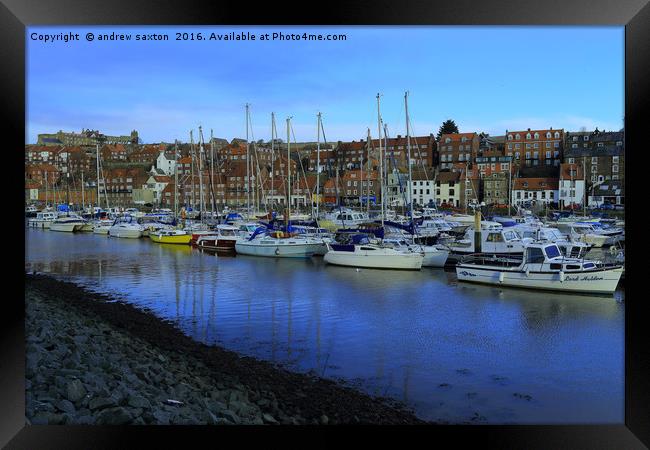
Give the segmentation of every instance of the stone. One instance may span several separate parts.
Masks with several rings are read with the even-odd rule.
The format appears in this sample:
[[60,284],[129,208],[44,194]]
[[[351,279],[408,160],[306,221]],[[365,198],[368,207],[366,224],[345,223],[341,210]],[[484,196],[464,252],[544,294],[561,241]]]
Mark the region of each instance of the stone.
[[324,425],[327,425],[329,423],[329,419],[327,415],[322,415],[320,418],[320,423]]
[[278,424],[278,422],[271,414],[265,413],[262,416],[263,421],[267,423],[274,424]]
[[239,424],[241,423],[241,419],[240,418],[237,414],[232,411],[227,409],[228,410],[225,410],[220,412],[221,416],[225,418],[231,422],[235,424]]
[[86,390],[81,381],[77,379],[68,382],[66,389],[66,398],[72,402],[76,402],[84,398],[86,394]]
[[97,417],[97,423],[103,425],[124,425],[129,423],[133,420],[133,416],[126,408],[122,407],[115,407],[102,410]]
[[74,414],[76,410],[73,404],[68,400],[64,399],[57,402],[56,407],[61,411],[70,414]]
[[104,408],[117,406],[118,404],[114,398],[110,397],[97,397],[91,399],[88,406],[91,410],[104,409]]
[[151,408],[151,406],[150,401],[145,398],[141,396],[137,395],[129,395],[127,403],[130,406],[136,408]]
[[171,415],[167,412],[161,411],[156,411],[153,413],[153,417],[155,420],[154,424],[155,423],[163,425],[168,425],[170,422]]
[[70,421],[69,423],[77,424],[82,425],[92,425],[95,423],[95,419],[93,416],[87,415],[82,415],[84,416],[79,416],[79,417]]

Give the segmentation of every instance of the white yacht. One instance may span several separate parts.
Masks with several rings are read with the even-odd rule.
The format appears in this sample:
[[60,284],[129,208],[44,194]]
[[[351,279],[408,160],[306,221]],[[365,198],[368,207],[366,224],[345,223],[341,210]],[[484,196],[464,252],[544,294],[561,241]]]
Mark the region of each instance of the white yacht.
[[[498,222],[481,221],[481,253],[498,254],[519,254],[523,253],[523,244],[519,235],[511,228],[504,228]],[[475,238],[474,227],[470,226],[467,230],[463,238],[449,245],[449,247],[454,253],[467,254],[475,253]]]
[[260,230],[259,234],[254,234],[249,238],[240,238],[235,244],[236,253],[241,254],[254,256],[275,257],[302,258],[310,257],[322,246],[322,241],[312,239],[300,236],[296,234],[287,234],[280,231],[266,233]]
[[342,228],[349,228],[370,221],[368,214],[364,212],[358,212],[348,208],[342,208],[341,211],[337,210],[325,215],[324,220],[332,222],[336,226]]
[[75,215],[63,215],[65,216],[60,216],[51,222],[49,230],[53,231],[66,232],[73,232],[78,231],[87,224],[87,221],[80,217]]
[[50,224],[57,218],[57,214],[55,212],[48,211],[38,212],[35,217],[28,220],[28,227],[42,228],[46,229],[50,228]]
[[142,237],[144,231],[144,227],[140,224],[137,221],[134,217],[128,215],[123,217],[118,218],[110,228],[108,233],[110,237],[125,238],[138,238]]
[[587,223],[567,222],[558,222],[555,226],[573,242],[583,242],[588,243],[597,248],[614,244],[616,241],[614,237],[598,233],[593,227],[593,226]]
[[423,264],[424,254],[410,249],[402,249],[394,248],[389,245],[382,245],[378,243],[371,243],[367,236],[358,235],[350,237],[353,238],[346,243],[327,243],[328,250],[324,257],[325,262],[336,265],[360,268],[391,269],[414,270],[420,270]]
[[556,244],[540,243],[526,244],[523,256],[518,258],[512,256],[504,257],[495,257],[472,255],[464,257],[456,266],[456,272],[459,281],[463,281],[524,288],[610,294],[614,292],[623,272],[623,266],[617,264],[605,265],[598,262],[575,258],[568,258],[564,256]]

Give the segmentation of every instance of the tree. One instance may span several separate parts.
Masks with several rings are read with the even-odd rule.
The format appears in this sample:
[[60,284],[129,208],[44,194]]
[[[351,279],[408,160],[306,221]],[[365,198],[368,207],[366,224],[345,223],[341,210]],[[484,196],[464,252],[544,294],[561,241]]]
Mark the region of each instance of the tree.
[[440,139],[443,134],[458,133],[459,133],[459,129],[455,123],[452,119],[449,119],[444,122],[443,123],[439,129],[437,136],[436,136],[438,140]]

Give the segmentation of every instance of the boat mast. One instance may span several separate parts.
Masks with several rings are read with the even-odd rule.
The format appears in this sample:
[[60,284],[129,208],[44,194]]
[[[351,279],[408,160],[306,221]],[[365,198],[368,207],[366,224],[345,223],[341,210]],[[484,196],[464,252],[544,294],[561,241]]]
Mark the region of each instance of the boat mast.
[[406,124],[407,150],[407,161],[408,167],[409,181],[407,185],[411,222],[413,226],[413,185],[412,178],[411,157],[410,134],[410,127],[409,122],[410,122],[408,110],[408,90],[404,96],[405,102]]
[[[361,148],[359,162],[360,160],[360,180],[359,203],[359,207],[362,212],[363,210],[363,205],[362,201],[363,197],[363,148],[362,150]],[[370,139],[369,128],[367,137],[368,141],[367,145],[368,151],[369,153],[369,143]]]
[[[380,104],[380,94],[378,93],[376,97],[377,99],[377,106],[378,128],[378,135],[379,153],[380,169],[380,173],[383,172],[382,154],[381,135],[381,127]],[[383,191],[383,173],[380,177],[380,195],[382,200],[381,205],[381,221],[382,229],[384,226],[384,213],[383,196],[384,198]]]
[[[370,149],[371,141],[370,128],[368,128],[367,145],[367,166],[366,174],[367,172],[366,181],[367,188],[366,191],[367,195],[366,196],[366,211],[369,216],[369,208],[370,186]],[[361,187],[363,193],[363,183]]]
[[[388,144],[387,139],[387,125],[388,124],[384,123],[384,151],[387,153]],[[384,166],[384,170],[383,177],[384,183],[388,184],[388,162],[387,160]],[[386,209],[387,210],[388,210],[388,206],[386,202],[385,204],[383,196],[381,199],[382,205],[385,205]],[[387,191],[388,193],[388,188]]]
[[246,161],[247,165],[246,170],[247,176],[246,180],[247,180],[246,184],[247,198],[247,219],[250,218],[250,190],[251,186],[250,175],[250,171],[249,166],[250,168],[249,135],[249,105],[247,102],[245,106],[246,112]]
[[211,209],[212,217],[214,220],[215,214],[216,200],[214,192],[214,143],[213,128],[211,131],[210,138],[211,136],[210,145],[211,154],[210,163],[210,187],[211,205]]
[[45,173],[45,206],[46,210],[48,206],[48,184],[47,175],[48,173],[46,168]]
[[[275,189],[273,177],[274,175],[274,168],[275,152],[274,145],[276,137],[276,129],[274,111],[271,114],[272,123],[271,132],[271,163],[270,186],[270,192],[275,193]],[[273,207],[273,202],[272,200],[273,196],[271,196],[271,210]],[[268,207],[268,202],[269,198],[267,195],[267,209]]]
[[174,219],[176,219],[178,215],[178,159],[179,161],[178,154],[178,141],[179,140],[175,139],[175,155],[174,153],[175,158],[174,173],[175,177],[174,188]]
[[[98,210],[100,207],[100,199],[99,176],[100,172],[99,167],[99,143],[97,143],[96,146],[96,161],[97,179],[96,184],[97,192],[97,196],[96,200]],[[95,211],[92,212],[95,213]]]
[[190,141],[191,163],[191,177],[192,181],[191,190],[191,202],[192,210],[196,209],[195,208],[195,180],[194,169],[195,161],[193,135],[193,130],[190,130]]
[[285,224],[287,232],[290,218],[291,200],[291,172],[290,161],[291,163],[290,154],[290,123],[291,117],[286,118],[287,126],[287,175],[287,188],[288,196],[287,211],[285,219]]
[[82,213],[85,208],[85,202],[84,187],[84,183],[83,170],[81,170],[81,183],[82,201]]
[[202,128],[199,124],[199,161],[198,165],[199,179],[200,201],[200,211],[201,223],[205,222],[204,221],[205,201],[203,186],[203,164],[202,164],[204,153],[204,140],[202,132]]
[[317,117],[317,172],[316,195],[316,210],[315,219],[317,220],[319,215],[320,193],[320,140],[321,118],[321,114],[322,113],[318,112]]
[[583,191],[584,191],[583,198],[584,196],[583,203],[583,216],[586,217],[586,212],[587,194],[586,173],[586,156],[587,155],[583,156],[583,186],[584,184]]

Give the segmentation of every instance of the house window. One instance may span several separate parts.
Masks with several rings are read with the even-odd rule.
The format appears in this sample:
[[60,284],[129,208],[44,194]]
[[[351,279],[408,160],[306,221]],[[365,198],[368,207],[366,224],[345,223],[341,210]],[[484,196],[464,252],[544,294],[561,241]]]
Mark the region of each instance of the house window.
[[622,146],[622,141],[617,141],[616,144],[618,146]]
[[554,135],[554,136],[556,139],[560,137],[560,136],[559,132],[555,132]]
[[531,135],[532,134],[528,133],[527,132],[526,139],[531,139]]
[[537,133],[535,133],[534,136],[535,139],[539,139],[539,134]]
[[510,134],[508,134],[508,140],[512,140],[513,138],[514,137]]
[[508,149],[512,149],[512,144],[508,144]]
[[578,136],[574,136],[573,139],[574,142],[578,141]]
[[598,162],[598,158],[596,157],[592,157],[591,160],[591,164],[597,164]]
[[515,135],[515,139],[520,140],[520,136],[521,135],[517,134]]
[[619,163],[619,156],[613,156],[612,159],[612,163],[617,163],[615,164]]
[[454,189],[449,189],[449,195],[453,196],[454,194]]
[[612,172],[617,173],[619,170],[619,166],[617,165],[613,165],[612,168]]
[[578,148],[578,144],[574,143],[573,145],[572,143],[572,148]]
[[597,145],[599,147],[604,147],[604,143],[602,142],[598,142]]
[[548,151],[546,153],[546,158],[551,158],[551,153],[552,152]]

